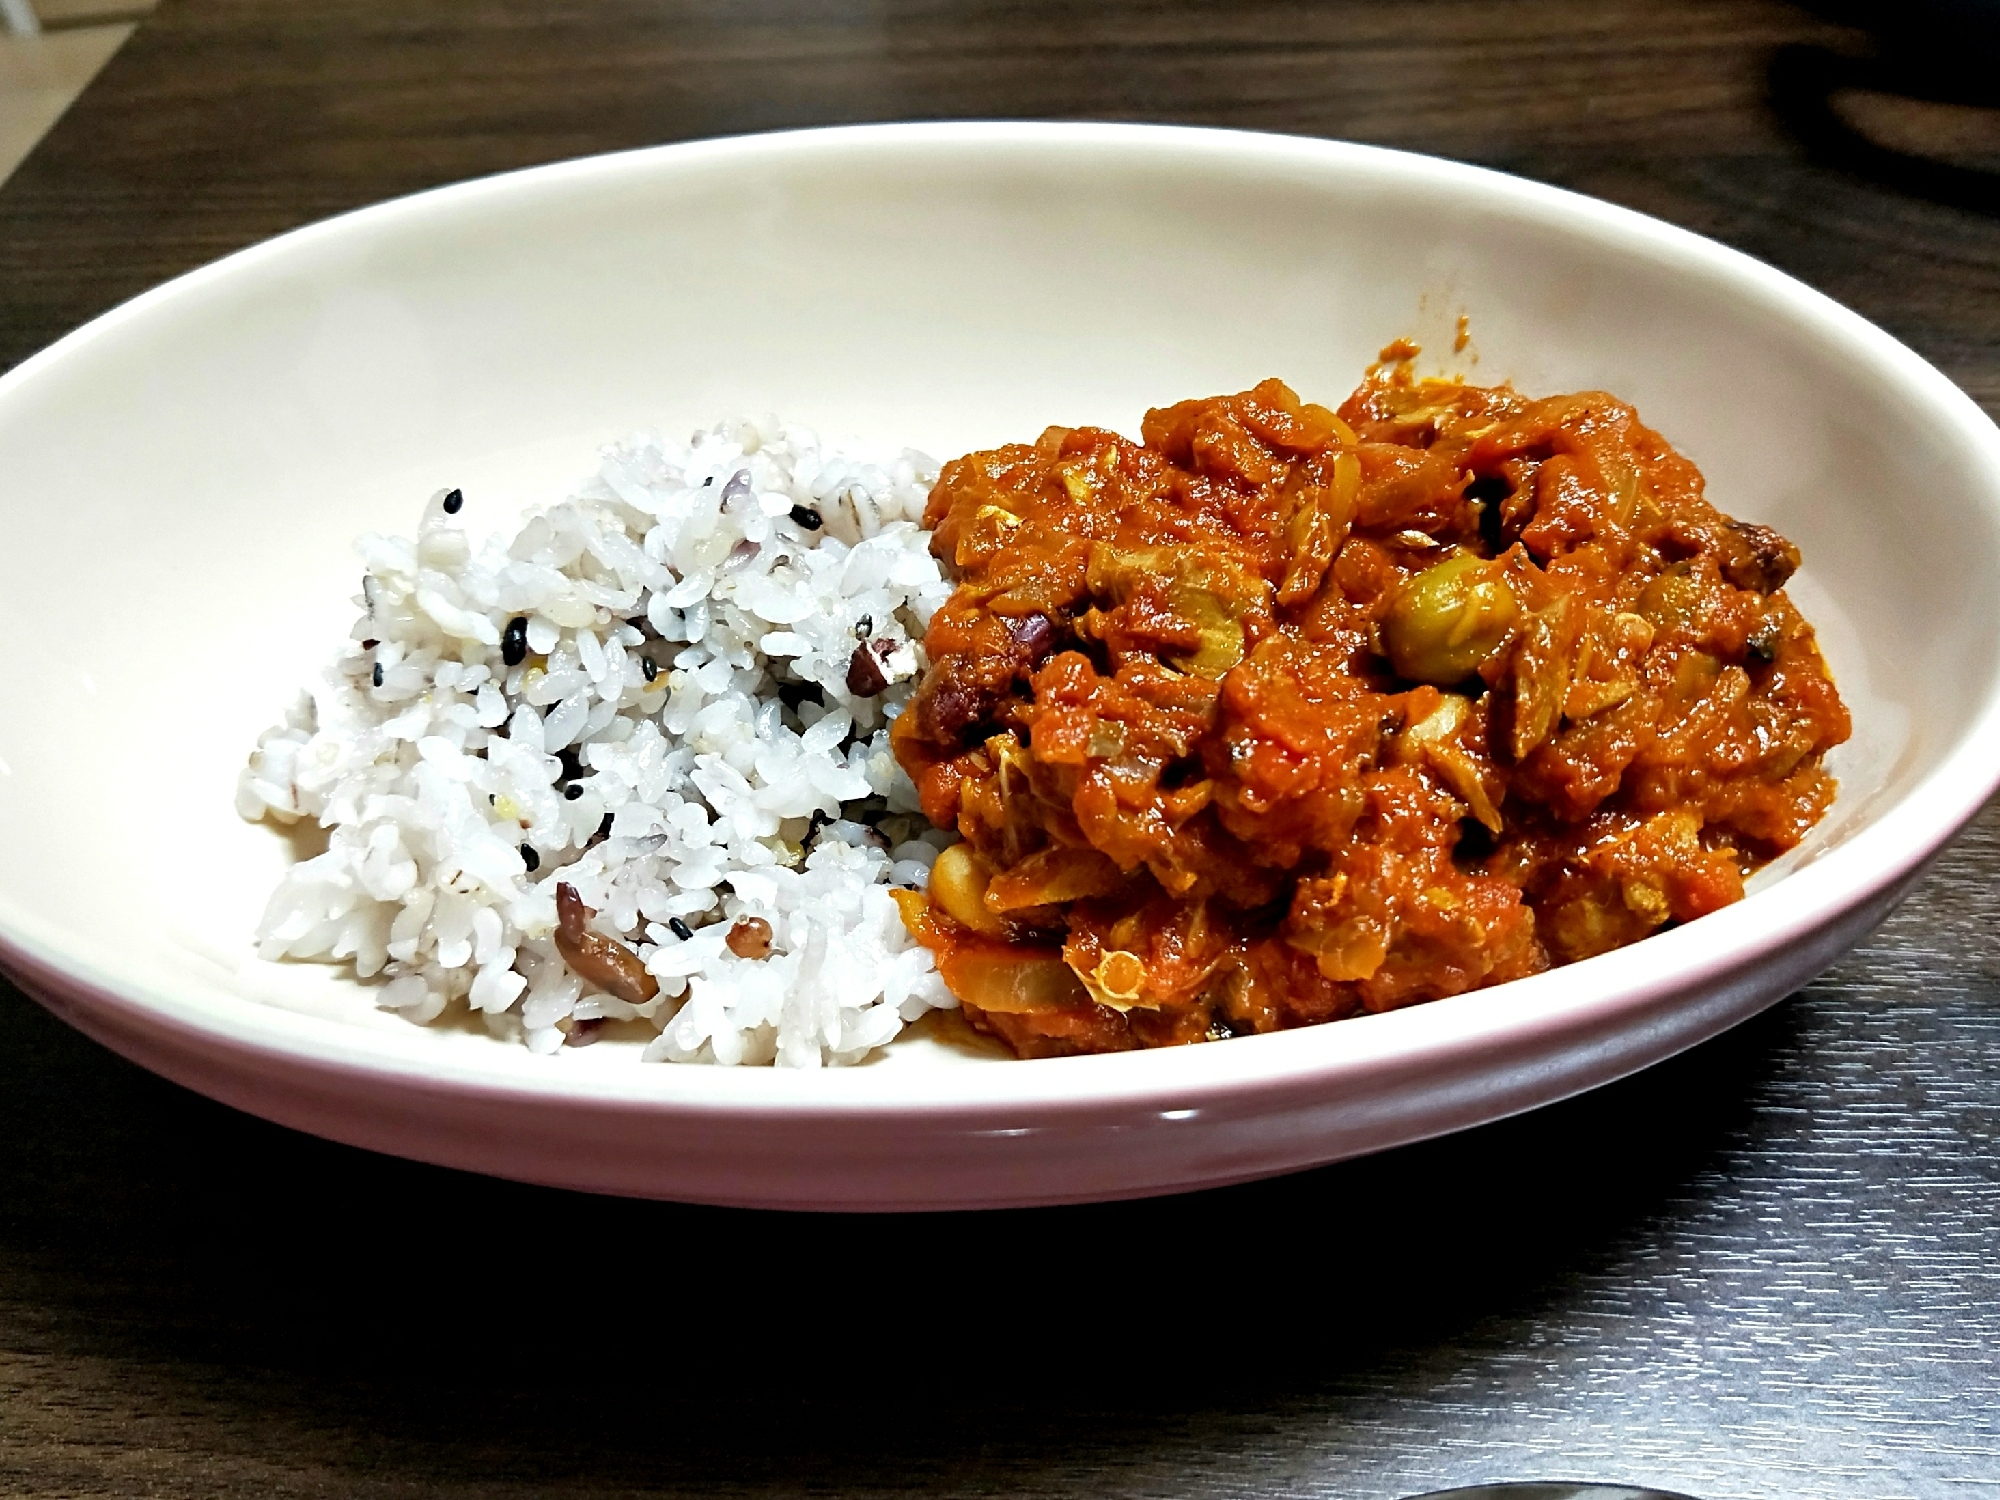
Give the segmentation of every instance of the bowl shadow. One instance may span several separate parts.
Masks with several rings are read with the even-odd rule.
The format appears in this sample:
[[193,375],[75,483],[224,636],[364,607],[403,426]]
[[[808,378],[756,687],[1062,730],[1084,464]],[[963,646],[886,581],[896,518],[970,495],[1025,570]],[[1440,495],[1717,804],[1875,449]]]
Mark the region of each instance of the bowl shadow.
[[2000,218],[2000,85],[1990,64],[2000,46],[2000,9],[1979,0],[1909,0],[1893,6],[1858,0],[1818,0],[1805,8],[1865,33],[1866,41],[1855,50],[1793,43],[1776,49],[1768,69],[1769,100],[1776,114],[1806,150],[1823,163],[1902,193]]
[[1681,1058],[1580,1098],[1480,1130],[1282,1179],[1149,1202],[1027,1211],[889,1216],[790,1215],[597,1198],[513,1184],[367,1154],[274,1127],[182,1091],[105,1053],[8,988],[0,994],[0,1343],[91,1385],[109,1413],[175,1411],[208,1455],[280,1453],[345,1485],[382,1471],[448,1484],[568,1482],[753,1494],[821,1485],[898,1491],[927,1481],[969,1491],[1040,1484],[1134,1455],[1164,1473],[1218,1463],[1290,1421],[1323,1430],[1348,1404],[1420,1393],[1586,1296],[1590,1282],[1656,1245],[1701,1204],[1697,1185],[1757,1143],[1760,1091],[1798,1055],[1800,1022],[1790,1003]]

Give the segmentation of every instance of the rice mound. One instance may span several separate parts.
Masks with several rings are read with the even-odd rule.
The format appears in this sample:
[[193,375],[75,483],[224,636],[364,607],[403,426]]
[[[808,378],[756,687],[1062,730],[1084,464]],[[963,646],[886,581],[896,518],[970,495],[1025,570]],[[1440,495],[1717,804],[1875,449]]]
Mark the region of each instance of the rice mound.
[[[599,472],[561,503],[530,514],[515,537],[468,541],[459,491],[432,496],[415,540],[368,535],[356,544],[367,569],[352,639],[281,724],[263,734],[238,782],[237,809],[245,818],[315,819],[330,830],[328,851],[290,868],[257,929],[262,958],[350,961],[384,1007],[426,1023],[463,1004],[493,1032],[544,1054],[591,1039],[606,1021],[644,1021],[657,1030],[644,1059],[813,1066],[858,1062],[927,1010],[955,1006],[928,953],[906,933],[889,887],[922,887],[947,836],[921,820],[914,789],[889,752],[887,725],[909,700],[923,665],[922,630],[950,591],[918,523],[937,467],[928,457],[823,445],[811,430],[770,419],[730,422],[678,444],[643,436],[604,450]],[[638,1006],[584,984],[556,952],[556,885],[569,884],[596,914],[590,925],[634,949],[661,988]],[[725,938],[744,917],[770,924],[769,957],[738,957]]]

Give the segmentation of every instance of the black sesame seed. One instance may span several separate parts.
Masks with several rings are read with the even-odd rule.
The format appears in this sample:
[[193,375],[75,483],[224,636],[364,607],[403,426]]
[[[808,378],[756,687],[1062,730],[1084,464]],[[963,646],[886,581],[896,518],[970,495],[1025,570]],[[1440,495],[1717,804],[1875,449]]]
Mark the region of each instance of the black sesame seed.
[[583,787],[577,783],[571,783],[564,791],[565,798],[572,801],[577,800],[583,795]]
[[682,918],[677,916],[669,919],[668,926],[676,937],[684,941],[692,937],[692,931]]
[[817,511],[802,505],[793,505],[789,511],[790,519],[807,531],[818,531],[823,525],[823,519]]
[[646,682],[651,683],[657,678],[659,671],[657,663],[649,656],[642,656],[640,660],[643,674]]
[[384,682],[384,669],[382,663],[378,661],[373,664],[371,677],[373,687],[378,688],[382,687]]
[[453,488],[446,493],[442,500],[442,507],[446,514],[457,514],[462,507],[464,498],[461,488]]
[[519,851],[528,872],[533,873],[539,868],[540,860],[538,852],[530,845],[525,843],[520,846]]
[[519,665],[527,656],[527,621],[525,617],[514,617],[509,622],[502,634],[501,645],[504,664],[509,667]]
[[866,641],[873,630],[874,621],[871,615],[862,615],[854,626],[853,634],[857,640]]

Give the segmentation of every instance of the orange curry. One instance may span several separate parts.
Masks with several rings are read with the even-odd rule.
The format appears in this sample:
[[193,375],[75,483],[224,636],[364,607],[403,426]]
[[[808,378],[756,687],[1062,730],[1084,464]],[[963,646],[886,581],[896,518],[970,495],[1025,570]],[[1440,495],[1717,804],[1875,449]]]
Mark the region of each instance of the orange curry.
[[1148,412],[1138,444],[1105,430],[1062,429],[946,465],[925,516],[958,587],[925,636],[930,669],[892,737],[931,821],[964,837],[937,860],[927,896],[904,892],[904,913],[973,1023],[1028,1057],[1176,1044],[1315,1023],[1452,995],[1609,950],[1738,900],[1745,873],[1799,842],[1835,795],[1821,757],[1850,727],[1811,630],[1782,590],[1799,553],[1773,530],[1725,518],[1704,499],[1701,474],[1621,402],[1600,392],[1531,400],[1509,389],[1415,380],[1399,362],[1377,368],[1337,412],[1302,402],[1282,383]]

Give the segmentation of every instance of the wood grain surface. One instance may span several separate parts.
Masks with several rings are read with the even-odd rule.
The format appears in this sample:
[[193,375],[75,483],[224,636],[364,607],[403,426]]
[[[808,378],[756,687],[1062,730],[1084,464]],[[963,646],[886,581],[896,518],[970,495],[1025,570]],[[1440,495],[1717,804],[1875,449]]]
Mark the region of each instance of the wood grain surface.
[[[1557,1476],[1653,1483],[1716,1499],[2000,1495],[2000,932],[2000,820],[1990,808],[1883,930],[1819,981],[1756,1023],[1625,1084],[1482,1131],[1268,1184],[1119,1207],[922,1218],[795,1217],[587,1199],[380,1159],[264,1126],[141,1074],[0,988],[0,1494],[46,1496],[915,1495],[1396,1496],[1450,1483]],[[942,0],[549,0],[167,0],[0,194],[0,365],[160,280],[288,227],[407,190],[580,153],[743,130],[869,119],[1018,115],[1185,121],[1344,136],[1469,159],[1603,196],[1711,234],[1794,273],[1880,322],[2000,410],[2000,129],[1980,75],[1800,8],[1755,0],[1424,0],[949,4]]]

